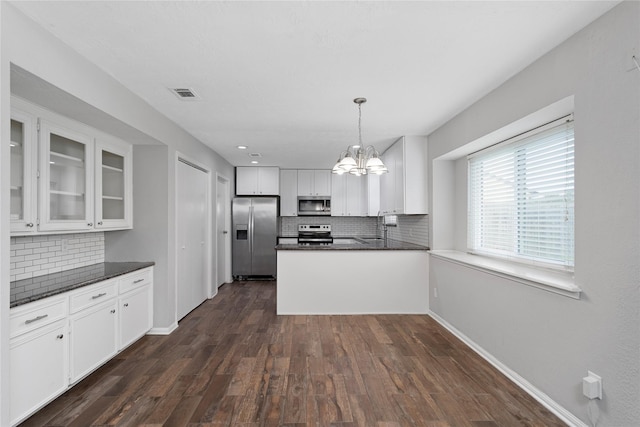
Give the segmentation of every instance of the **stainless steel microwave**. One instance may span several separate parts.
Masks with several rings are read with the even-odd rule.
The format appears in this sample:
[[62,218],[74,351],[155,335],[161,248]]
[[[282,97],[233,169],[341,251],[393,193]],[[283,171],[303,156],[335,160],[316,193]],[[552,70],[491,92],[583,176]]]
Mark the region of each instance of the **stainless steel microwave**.
[[331,215],[331,201],[329,197],[323,196],[298,196],[298,216],[325,215]]

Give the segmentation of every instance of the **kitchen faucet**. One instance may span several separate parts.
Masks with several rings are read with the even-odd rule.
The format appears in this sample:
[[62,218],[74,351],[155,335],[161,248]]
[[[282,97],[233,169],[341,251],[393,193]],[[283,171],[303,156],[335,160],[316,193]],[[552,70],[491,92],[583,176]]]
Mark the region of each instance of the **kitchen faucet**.
[[396,227],[397,225],[397,217],[394,215],[386,216],[388,215],[381,215],[381,211],[378,211],[378,223],[380,219],[382,216],[382,221],[383,239],[385,247],[387,246],[388,232],[388,227],[391,226]]

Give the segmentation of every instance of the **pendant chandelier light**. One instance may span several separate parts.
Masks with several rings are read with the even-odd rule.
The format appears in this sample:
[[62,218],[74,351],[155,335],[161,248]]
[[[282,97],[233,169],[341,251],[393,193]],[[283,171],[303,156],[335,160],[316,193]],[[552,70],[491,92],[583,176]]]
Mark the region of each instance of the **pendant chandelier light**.
[[358,122],[358,132],[359,138],[357,144],[351,145],[345,151],[341,152],[338,160],[336,164],[332,169],[332,173],[340,175],[347,172],[354,175],[359,176],[368,174],[383,174],[389,172],[378,155],[378,151],[371,145],[364,147],[362,143],[361,116],[361,105],[366,102],[366,98],[356,98],[353,102],[357,104],[359,113]]

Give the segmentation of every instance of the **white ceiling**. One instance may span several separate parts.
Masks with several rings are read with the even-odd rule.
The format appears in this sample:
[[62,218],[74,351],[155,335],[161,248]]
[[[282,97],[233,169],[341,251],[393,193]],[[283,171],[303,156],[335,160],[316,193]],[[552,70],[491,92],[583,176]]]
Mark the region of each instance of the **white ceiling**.
[[[356,96],[369,99],[362,109],[363,140],[382,151],[401,135],[426,135],[620,2],[558,1],[493,2],[483,1],[276,2],[158,1],[131,2],[121,1],[32,1],[12,3],[22,11],[234,165],[249,165],[248,153],[262,153],[261,165],[274,165],[286,168],[332,168],[339,152],[357,140],[357,107],[352,101]],[[196,101],[181,101],[167,88],[190,87],[202,98]],[[234,148],[239,144],[250,146],[244,153]]]

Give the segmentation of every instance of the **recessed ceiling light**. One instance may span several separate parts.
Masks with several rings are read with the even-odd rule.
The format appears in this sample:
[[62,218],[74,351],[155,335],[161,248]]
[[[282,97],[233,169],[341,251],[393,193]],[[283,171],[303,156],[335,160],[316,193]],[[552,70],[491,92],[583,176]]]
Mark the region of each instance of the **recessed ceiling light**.
[[259,162],[255,160],[252,160],[251,163],[254,164],[258,164]]
[[242,145],[238,145],[236,148],[240,150],[244,150],[248,148],[247,146]]

